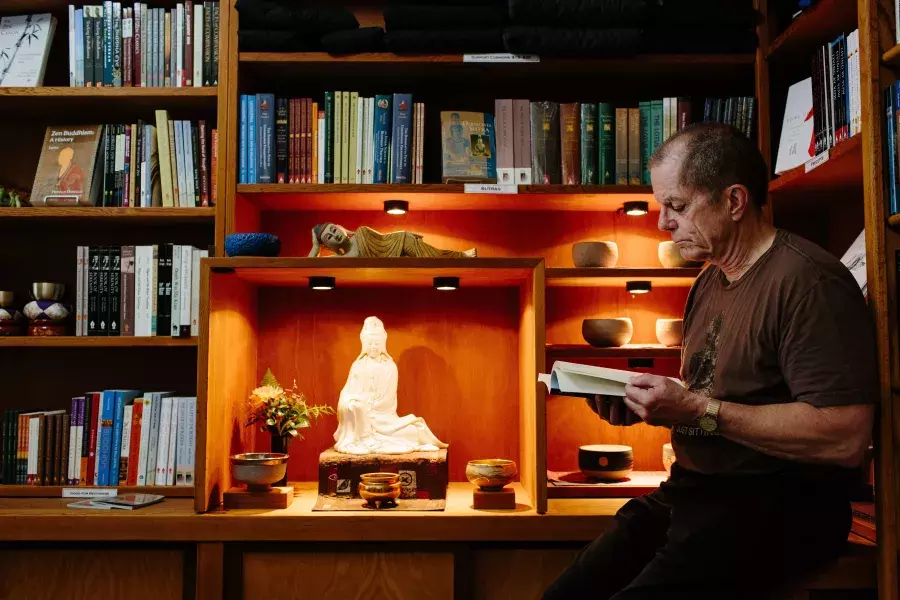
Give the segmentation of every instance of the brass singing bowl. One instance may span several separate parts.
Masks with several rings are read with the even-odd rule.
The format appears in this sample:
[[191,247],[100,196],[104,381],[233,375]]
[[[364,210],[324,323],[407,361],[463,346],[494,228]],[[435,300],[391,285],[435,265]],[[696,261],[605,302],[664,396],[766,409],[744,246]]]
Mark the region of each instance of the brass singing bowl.
[[281,453],[243,453],[230,456],[232,474],[233,478],[237,481],[247,484],[249,488],[255,488],[266,487],[282,479],[285,475],[289,455]]
[[57,301],[62,299],[65,292],[65,284],[49,282],[34,282],[31,287],[31,294],[35,300],[50,300]]
[[14,292],[10,291],[0,291],[0,308],[9,308],[13,307],[14,301]]
[[373,473],[368,473],[360,475],[361,482],[368,484],[391,484],[396,483],[399,479],[399,473],[381,472],[375,472]]

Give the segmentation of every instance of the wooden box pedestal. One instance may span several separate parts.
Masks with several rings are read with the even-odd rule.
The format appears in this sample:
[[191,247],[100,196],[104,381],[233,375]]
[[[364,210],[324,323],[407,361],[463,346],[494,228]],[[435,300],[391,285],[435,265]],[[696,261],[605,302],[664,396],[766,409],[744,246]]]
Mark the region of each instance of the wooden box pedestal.
[[386,472],[399,473],[402,486],[401,499],[415,499],[434,500],[445,499],[449,478],[447,458],[448,450],[444,449],[432,452],[418,452],[395,455],[382,454],[362,455],[352,455],[340,453],[330,449],[320,453],[318,476],[318,491],[319,495],[353,498],[359,497],[358,488],[361,475],[374,472]]
[[475,488],[473,492],[473,508],[477,510],[493,510],[497,509],[502,510],[507,509],[511,510],[516,508],[515,491],[511,488],[504,488],[498,491],[484,491],[479,488]]
[[286,487],[273,487],[266,491],[262,492],[250,491],[245,488],[232,488],[224,493],[224,508],[229,509],[284,509],[291,505],[294,497],[294,487]]

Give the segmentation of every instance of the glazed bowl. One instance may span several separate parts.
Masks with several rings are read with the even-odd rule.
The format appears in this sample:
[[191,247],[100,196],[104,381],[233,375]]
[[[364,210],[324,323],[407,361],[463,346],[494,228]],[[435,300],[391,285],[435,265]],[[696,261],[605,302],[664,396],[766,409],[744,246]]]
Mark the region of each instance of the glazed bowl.
[[676,457],[671,443],[667,443],[663,445],[662,454],[662,458],[665,469],[667,474],[671,475],[671,468],[672,464],[676,461]]
[[602,319],[584,319],[582,325],[582,336],[587,343],[595,347],[618,347],[629,343],[633,335],[633,324],[630,318],[604,318]]
[[658,257],[661,264],[667,268],[680,268],[697,267],[702,266],[703,262],[697,262],[684,259],[675,243],[671,241],[659,242],[658,251]]
[[14,303],[14,292],[10,291],[0,291],[0,308],[11,308]]
[[627,478],[632,472],[634,463],[632,447],[624,445],[614,445],[599,444],[580,446],[578,456],[579,469],[587,476],[604,481],[615,481]]
[[469,481],[483,490],[490,491],[498,491],[513,481],[518,472],[516,463],[512,460],[502,459],[480,459],[467,462],[466,476]]
[[656,324],[656,336],[659,342],[665,346],[669,347],[681,345],[683,340],[683,319],[657,319]]
[[248,489],[252,491],[265,491],[273,484],[285,477],[289,454],[277,453],[243,453],[230,456],[232,476],[236,481],[246,484]]
[[32,283],[31,292],[32,297],[36,300],[49,300],[56,301],[61,300],[65,292],[65,285],[61,283],[43,282]]
[[227,236],[225,242],[225,252],[228,257],[247,256],[275,257],[279,255],[281,248],[281,241],[276,235],[265,233],[235,233]]
[[589,268],[596,267],[607,268],[615,266],[619,256],[617,244],[613,242],[605,241],[586,241],[575,243],[572,247],[572,256],[574,265],[579,268]]

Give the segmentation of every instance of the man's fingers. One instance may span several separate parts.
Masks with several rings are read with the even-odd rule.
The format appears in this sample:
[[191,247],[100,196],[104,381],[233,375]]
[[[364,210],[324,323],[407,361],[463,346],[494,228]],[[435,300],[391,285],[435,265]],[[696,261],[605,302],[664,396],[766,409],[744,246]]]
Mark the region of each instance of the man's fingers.
[[624,399],[624,404],[640,418],[641,420],[646,421],[647,417],[647,411],[645,407],[626,396]]
[[653,395],[650,390],[639,387],[630,384],[626,384],[625,390],[626,398],[634,402],[644,404],[650,401]]
[[656,375],[644,373],[645,374],[639,374],[632,377],[629,382],[630,385],[644,388],[655,387],[661,384],[663,378]]

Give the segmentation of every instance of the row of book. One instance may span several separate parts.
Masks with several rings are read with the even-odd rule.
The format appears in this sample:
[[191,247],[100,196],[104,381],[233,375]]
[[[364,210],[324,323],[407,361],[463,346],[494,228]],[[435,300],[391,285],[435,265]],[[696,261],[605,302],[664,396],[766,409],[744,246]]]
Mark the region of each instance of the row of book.
[[142,392],[135,390],[106,390],[72,398],[70,411],[60,410],[27,412],[19,410],[4,410],[2,425],[2,483],[10,485],[61,486],[174,486],[192,486],[194,482],[196,441],[196,397],[175,397],[172,392]]
[[239,183],[422,183],[422,171],[425,113],[424,103],[413,103],[411,94],[378,95],[370,98],[360,97],[359,92],[326,92],[322,105],[310,98],[277,98],[272,94],[241,95],[240,107]]
[[209,131],[206,121],[171,120],[166,110],[156,110],[156,125],[140,120],[132,124],[117,124],[70,126],[52,126],[47,128],[31,195],[31,204],[54,206],[81,205],[115,207],[207,207],[215,204],[218,136],[216,130]]
[[76,8],[73,4],[68,6],[68,50],[70,87],[110,86],[119,87],[195,87],[214,86],[218,84],[219,42],[219,3],[186,1],[170,9],[148,7],[147,3],[135,2],[132,8],[124,7],[122,2],[105,1],[100,4]]
[[896,81],[883,90],[883,99],[885,114],[883,130],[884,192],[888,205],[888,211],[890,215],[900,213],[900,81]]
[[127,336],[144,337],[157,336],[188,337],[199,336],[200,259],[208,257],[208,251],[189,246],[169,243],[149,246],[77,246],[76,306],[76,336]]

